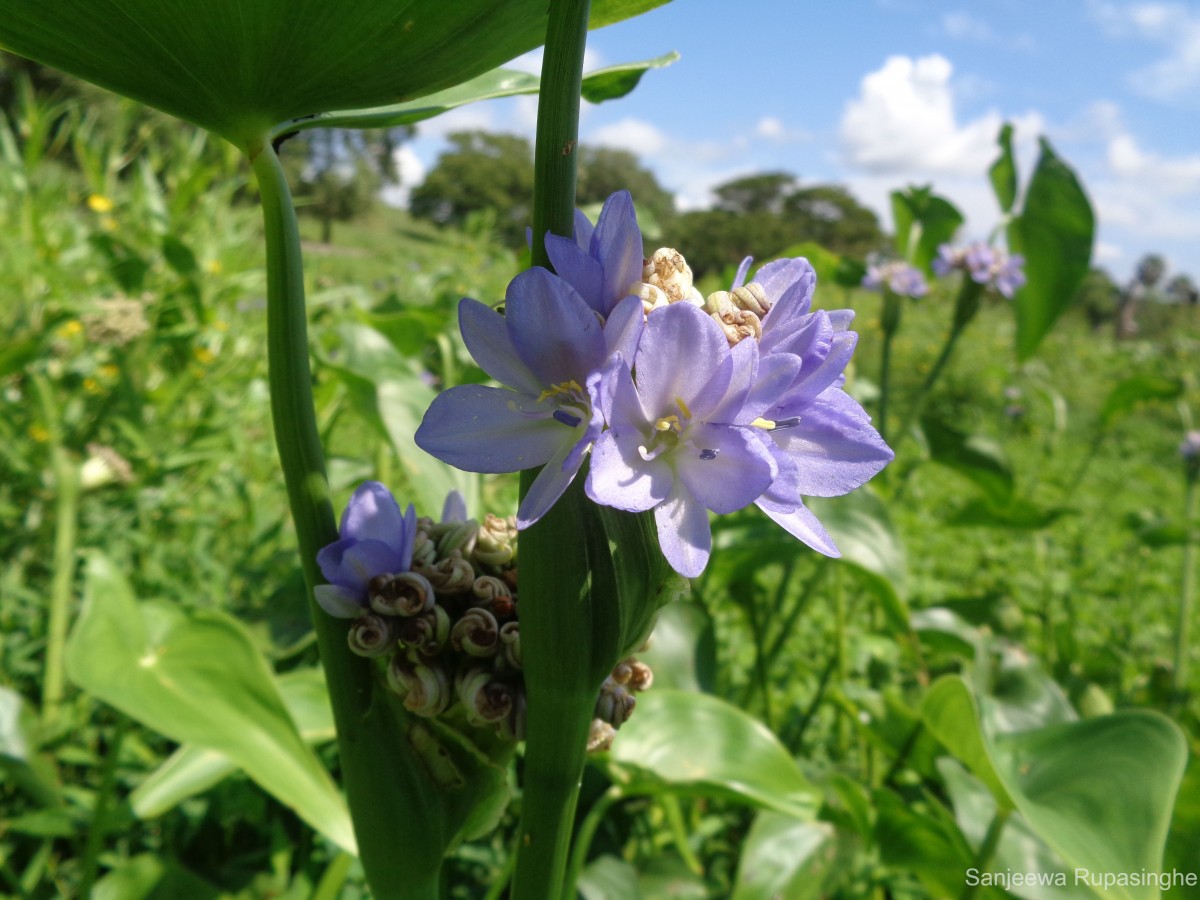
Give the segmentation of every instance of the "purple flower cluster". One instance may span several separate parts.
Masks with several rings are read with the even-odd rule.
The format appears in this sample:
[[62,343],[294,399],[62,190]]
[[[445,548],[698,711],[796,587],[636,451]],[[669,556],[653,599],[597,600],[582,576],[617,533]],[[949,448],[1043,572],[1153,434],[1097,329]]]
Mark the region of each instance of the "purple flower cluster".
[[931,265],[938,277],[945,277],[957,270],[965,271],[974,282],[991,287],[1005,297],[1010,299],[1018,288],[1025,284],[1026,279],[1023,270],[1024,258],[1018,254],[1010,255],[983,242],[976,242],[964,247],[955,247],[946,243],[939,247],[937,256]]
[[908,296],[915,299],[925,296],[928,292],[928,287],[922,271],[902,261],[888,261],[870,265],[862,281],[862,287],[881,292],[886,288],[898,296]]
[[860,487],[894,457],[862,408],[841,387],[858,336],[847,329],[853,312],[811,310],[815,276],[806,259],[779,260],[765,266],[746,284],[747,259],[731,289],[702,298],[691,283],[691,272],[678,252],[664,248],[645,260],[632,202],[626,191],[609,197],[595,226],[579,215],[574,240],[547,235],[547,251],[558,274],[533,268],[514,278],[506,294],[504,316],[469,298],[460,303],[460,329],[476,362],[505,388],[465,385],[444,391],[432,404],[415,436],[418,445],[443,461],[476,472],[509,472],[543,466],[516,514],[520,528],[539,520],[574,480],[589,449],[593,455],[584,489],[594,502],[629,511],[654,510],[661,549],[675,571],[692,578],[702,572],[712,548],[707,512],[729,513],[754,503],[797,538],[828,556],[839,553],[830,537],[803,502],[802,496],[836,496]]

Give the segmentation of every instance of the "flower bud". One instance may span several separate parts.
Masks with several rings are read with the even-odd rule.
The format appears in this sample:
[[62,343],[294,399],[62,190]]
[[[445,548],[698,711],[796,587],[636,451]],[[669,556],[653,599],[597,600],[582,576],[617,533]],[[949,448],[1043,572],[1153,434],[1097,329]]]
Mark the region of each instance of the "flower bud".
[[509,714],[497,724],[497,735],[503,739],[513,741],[521,741],[525,739],[526,731],[526,713],[527,703],[524,687],[520,684],[513,684],[513,697],[512,708]]
[[515,563],[517,551],[517,537],[518,533],[514,516],[503,517],[487,514],[478,530],[476,542],[472,556],[476,563],[499,568]]
[[448,708],[452,699],[451,682],[447,669],[440,661],[430,660],[414,662],[405,655],[397,652],[392,658],[387,669],[387,680],[390,688],[403,697],[405,707],[414,714],[426,717],[437,716]]
[[607,722],[616,727],[627,721],[636,705],[636,699],[625,687],[617,683],[611,677],[604,680],[595,707],[595,717]]
[[458,556],[453,556],[440,560],[434,565],[421,567],[420,572],[439,593],[450,594],[462,593],[470,589],[476,578],[474,568],[470,562]]
[[467,610],[459,621],[455,623],[450,633],[450,643],[455,650],[477,658],[495,657],[499,648],[499,626],[494,616],[488,610],[476,607]]
[[514,685],[493,679],[493,674],[486,669],[472,668],[463,673],[456,681],[458,695],[464,706],[468,721],[476,725],[496,724],[512,713],[515,702],[516,689]]
[[417,572],[403,572],[394,574],[385,573],[372,578],[368,584],[368,599],[371,607],[375,612],[385,615],[410,617],[418,615],[433,608],[435,601],[434,591],[428,580]]
[[473,520],[442,523],[435,527],[435,532],[437,536],[437,548],[438,556],[444,558],[452,556],[457,552],[457,556],[468,557],[473,552],[479,527],[478,523]]
[[396,643],[396,634],[392,623],[393,619],[371,612],[364,612],[353,621],[348,632],[348,648],[357,655],[369,658],[377,657],[391,651]]
[[771,307],[771,301],[767,298],[764,287],[756,282],[751,282],[730,292],[731,301],[735,305],[752,313],[760,319],[768,313]]
[[669,305],[670,301],[666,293],[659,287],[642,282],[636,282],[626,287],[626,294],[639,297],[642,301],[643,313],[648,314],[655,309]]
[[650,259],[645,260],[643,268],[643,282],[661,291],[670,303],[686,301],[701,305],[702,299],[693,287],[693,274],[682,254],[671,248],[662,248],[656,250]]
[[80,471],[80,484],[84,490],[96,488],[118,481],[125,484],[131,483],[134,479],[132,468],[128,462],[110,447],[90,442],[87,446],[88,456],[82,465]]
[[519,623],[513,620],[500,627],[499,635],[500,647],[498,661],[504,668],[519,671],[523,669]]
[[609,750],[616,735],[617,731],[612,725],[600,718],[596,718],[591,722],[587,744],[587,749],[589,753]]
[[412,648],[424,656],[434,656],[444,647],[449,637],[451,625],[449,615],[443,607],[437,605],[418,616],[398,620],[396,626],[398,640],[406,647]]
[[437,560],[437,548],[436,543],[432,536],[433,523],[430,519],[423,517],[418,520],[417,529],[414,539],[414,546],[411,567],[416,568],[427,566],[432,566]]
[[[760,338],[762,333],[761,321],[755,313],[747,309],[740,308],[734,301],[731,292],[719,291],[710,295],[704,304],[704,308],[721,328],[731,346],[748,337]],[[753,293],[742,295],[751,298],[750,303],[753,298]]]

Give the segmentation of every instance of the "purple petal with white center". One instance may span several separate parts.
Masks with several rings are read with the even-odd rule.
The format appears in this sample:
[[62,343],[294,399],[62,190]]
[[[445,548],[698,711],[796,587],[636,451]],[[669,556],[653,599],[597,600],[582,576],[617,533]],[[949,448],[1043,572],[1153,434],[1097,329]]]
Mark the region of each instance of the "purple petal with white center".
[[327,614],[339,618],[355,618],[366,609],[367,605],[365,594],[337,585],[317,585],[314,590],[315,598],[318,604]]
[[571,427],[549,416],[552,406],[526,394],[480,385],[461,385],[442,392],[433,400],[413,438],[418,446],[442,461],[467,471],[494,473],[515,472],[545,464],[561,447],[572,445],[584,429]]
[[597,315],[566,282],[544,269],[532,268],[517,275],[507,289],[505,318],[509,334],[517,352],[544,388],[573,380],[582,385],[588,374],[602,366],[607,354],[602,325]]
[[639,452],[645,441],[644,436],[631,429],[621,433],[610,430],[601,435],[593,448],[592,458],[585,489],[590,499],[599,504],[631,512],[645,511],[662,502],[669,494],[673,481],[670,467],[661,459],[645,460]]
[[707,513],[703,505],[688,494],[686,488],[677,480],[670,496],[654,510],[660,546],[664,556],[674,570],[685,577],[694,578],[701,574],[707,563],[711,550],[711,535]]
[[600,260],[604,274],[603,294],[605,307],[601,312],[606,316],[617,303],[626,297],[629,286],[642,281],[643,253],[642,237],[637,222],[632,198],[628,191],[619,191],[609,197],[601,210],[591,242],[591,256]]
[[801,503],[795,509],[788,511],[780,511],[763,508],[763,512],[792,535],[813,549],[827,556],[836,558],[841,556],[833,540],[814,514]]
[[677,408],[677,398],[683,399],[695,416],[703,416],[717,405],[724,396],[732,375],[732,361],[727,340],[717,324],[702,310],[687,303],[676,303],[655,310],[647,317],[636,357],[637,382],[643,408],[654,418]]
[[612,311],[604,326],[604,333],[609,355],[614,355],[631,365],[635,357],[644,325],[645,317],[641,299],[636,296],[630,296],[621,301]]
[[692,425],[687,434],[688,442],[681,445],[670,454],[675,473],[698,503],[718,514],[728,514],[749,505],[770,486],[777,469],[771,453],[749,428],[698,423]]
[[753,256],[747,256],[742,261],[736,273],[731,286],[731,291],[743,286],[750,267],[753,261]]
[[545,243],[547,255],[557,275],[573,287],[589,306],[597,312],[603,314],[604,310],[604,277],[602,264],[586,252],[586,248],[581,249],[576,242],[564,237],[547,233]]
[[769,433],[779,451],[796,463],[795,480],[788,487],[798,495],[828,497],[843,495],[861,486],[893,459],[894,454],[870,423],[870,418],[858,403],[841,390],[831,390],[809,405],[794,426],[775,430]]
[[529,368],[519,357],[507,330],[504,316],[488,306],[470,298],[465,298],[460,301],[458,309],[460,330],[467,348],[475,362],[493,379],[517,390],[537,394],[542,388]]
[[574,479],[579,469],[579,463],[569,468],[564,466],[564,462],[571,453],[572,446],[568,445],[561,448],[554,456],[550,458],[534,480],[518,508],[516,520],[518,529],[525,529],[539,520],[561,496]]
[[391,492],[380,482],[366,481],[356,489],[343,513],[339,528],[339,536],[344,539],[377,540],[392,546],[399,552],[401,549],[406,522],[398,504]]
[[746,419],[741,415],[745,400],[758,376],[760,356],[758,342],[754,340],[741,340],[730,349],[732,363],[730,381],[724,397],[716,407],[706,414],[706,421],[724,424],[741,424],[754,418]]
[[367,584],[371,578],[383,573],[405,571],[407,567],[398,551],[384,542],[376,540],[356,540],[351,538],[340,540],[323,548],[317,554],[317,563],[327,581],[357,592],[365,592]]

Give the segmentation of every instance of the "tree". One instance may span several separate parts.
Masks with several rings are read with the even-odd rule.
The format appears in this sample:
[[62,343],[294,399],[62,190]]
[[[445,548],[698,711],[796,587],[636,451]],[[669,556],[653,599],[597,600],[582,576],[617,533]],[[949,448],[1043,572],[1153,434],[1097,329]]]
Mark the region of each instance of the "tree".
[[1181,305],[1194,307],[1200,304],[1200,290],[1187,274],[1181,273],[1174,276],[1166,286],[1165,292],[1172,301]]
[[653,173],[641,165],[637,157],[629,151],[600,146],[583,145],[579,148],[577,198],[581,206],[601,203],[614,192],[624,189],[631,191],[640,216],[647,213],[661,231],[675,216],[674,196],[660,185]]
[[732,180],[716,187],[713,192],[716,199],[715,208],[741,215],[769,215],[778,216],[783,213],[788,198],[796,186],[796,177],[786,172],[772,172],[752,175]]
[[533,154],[530,142],[519,136],[478,131],[465,131],[449,134],[451,148],[441,154],[421,185],[414,188],[410,196],[410,210],[414,216],[427,219],[441,225],[461,226],[471,212],[494,210],[499,237],[508,245],[518,247],[525,243],[525,230],[532,221]]
[[837,185],[816,185],[791,192],[785,200],[784,215],[790,226],[806,240],[813,241],[836,254],[861,258],[878,249],[886,242],[876,214],[860,204],[844,187]]
[[1148,254],[1139,261],[1133,278],[1120,300],[1116,322],[1116,338],[1121,339],[1131,338],[1139,332],[1136,317],[1137,305],[1153,288],[1165,273],[1166,267],[1165,261],[1159,254]]
[[1081,285],[1075,301],[1083,312],[1093,330],[1097,330],[1116,317],[1122,294],[1120,289],[1110,276],[1107,271],[1101,268],[1091,268]]

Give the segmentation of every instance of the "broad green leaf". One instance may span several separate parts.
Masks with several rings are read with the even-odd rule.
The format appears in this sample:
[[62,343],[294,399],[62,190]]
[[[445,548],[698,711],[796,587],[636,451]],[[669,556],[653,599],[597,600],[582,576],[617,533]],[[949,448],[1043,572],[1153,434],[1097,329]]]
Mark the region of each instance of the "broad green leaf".
[[1027,282],[1016,294],[1013,301],[1017,320],[1016,349],[1018,360],[1030,358],[1052,326],[1073,300],[1089,270],[1095,224],[1091,203],[1073,170],[1055,154],[1049,142],[1042,138],[1040,155],[1025,195],[1022,211],[1008,226],[1009,249],[1024,256]]
[[1005,453],[998,443],[982,436],[967,434],[930,417],[922,417],[921,424],[932,460],[958,472],[980,487],[992,501],[1002,502],[1011,497],[1013,490],[1013,475]]
[[830,533],[842,555],[838,563],[853,568],[880,601],[891,625],[896,631],[907,631],[909,627],[906,594],[907,570],[906,553],[882,501],[870,489],[861,489],[845,496],[831,499],[813,499],[805,501]]
[[[391,128],[413,124],[435,117],[458,107],[485,100],[539,93],[540,77],[535,74],[500,67],[443,91],[426,95],[417,100],[369,108],[332,111],[306,119],[283,123],[274,132],[279,135],[317,128]],[[665,67],[678,60],[678,53],[672,52],[652,59],[606,67],[583,75],[581,89],[583,98],[594,103],[620,98],[633,90],[648,69]]]
[[[1186,763],[1187,749],[1182,734],[1170,720],[1149,711],[1132,711],[1018,731],[1001,731],[1021,723],[987,703],[981,713],[967,685],[957,676],[945,676],[928,691],[923,707],[926,723],[952,754],[985,783],[1002,808],[1018,810],[1032,833],[1056,854],[1069,870],[1084,869],[1097,875],[1159,870],[1175,795]],[[1158,891],[1150,886],[1088,885],[1097,897],[1128,899],[1158,897]],[[1062,714],[1049,708],[1050,717]]]
[[931,186],[919,187],[911,186],[905,191],[894,191],[891,196],[893,215],[895,219],[897,248],[901,256],[928,275],[932,275],[932,262],[940,245],[951,241],[964,220],[961,212],[949,201],[932,193]]
[[969,501],[946,519],[947,524],[965,527],[986,527],[1016,530],[1037,530],[1047,527],[1063,516],[1072,513],[1072,509],[1061,507],[1044,507],[1024,498],[1014,496],[1001,500],[993,500],[989,498],[977,498]]
[[[237,770],[237,765],[221,752],[188,744],[179,748],[157,769],[138,785],[128,799],[135,814],[144,819],[154,818],[165,813],[186,799],[211,788]],[[336,736],[330,704],[322,673],[318,668],[295,670],[278,677],[275,681],[285,705],[302,738],[310,744],[330,741]]]
[[715,640],[712,621],[703,607],[698,603],[676,602],[664,607],[658,617],[648,649],[637,654],[638,658],[653,669],[655,686],[690,691],[711,690],[716,674],[717,665]]
[[832,827],[825,823],[794,819],[777,812],[765,811],[757,815],[742,847],[732,900],[815,900],[826,895],[823,877],[835,857],[836,841]]
[[637,870],[629,863],[615,856],[607,854],[599,857],[588,864],[580,874],[575,886],[576,891],[586,900],[641,900],[642,896],[639,888]]
[[[37,5],[20,0],[0,0],[0,47],[73,74],[207,128],[252,153],[266,131],[279,123],[332,110],[374,107],[418,97],[464,82],[543,43],[547,21],[545,0],[463,0],[450,4],[426,0],[398,3],[381,0],[219,0],[182,4],[165,0],[55,0]],[[593,25],[613,23],[661,4],[662,0],[595,0],[591,12]]]
[[1001,154],[989,169],[989,178],[1001,209],[1004,214],[1011,213],[1015,202],[1018,188],[1018,176],[1012,146],[1013,126],[1009,123],[1004,123],[998,136]]
[[669,792],[729,797],[765,809],[773,809],[800,819],[812,820],[821,799],[789,753],[765,725],[728,703],[710,695],[656,689],[639,696],[636,714],[620,728],[610,755],[615,769],[614,777],[626,794]]
[[874,792],[873,802],[876,812],[875,839],[882,861],[890,865],[915,874],[935,897],[957,897],[963,892],[965,872],[974,862],[970,848],[954,823],[936,815],[936,808],[927,809],[914,806],[890,791],[881,789]]
[[691,869],[680,857],[673,855],[661,855],[645,861],[638,869],[638,884],[643,900],[709,900],[711,893],[702,875]]
[[1106,428],[1117,418],[1144,403],[1154,401],[1169,401],[1177,399],[1184,392],[1184,385],[1181,379],[1145,374],[1132,376],[1121,381],[1110,391],[1100,410],[1100,424]]
[[420,515],[438,516],[450,491],[456,490],[463,496],[470,511],[479,507],[479,477],[444,464],[416,446],[412,436],[436,394],[422,379],[419,364],[402,356],[383,335],[366,325],[347,323],[337,328],[341,344],[323,360],[337,370],[350,388],[360,411],[392,444],[405,475],[408,492],[407,502],[413,502]]
[[209,610],[189,612],[161,603],[137,603],[124,577],[102,555],[94,554],[87,560],[84,608],[70,635],[67,651],[68,675],[76,685],[148,727],[182,743],[188,743],[224,754],[273,796],[338,845],[353,852],[355,847],[351,823],[344,801],[324,768],[301,738],[283,702],[266,661],[240,623],[225,614]]

